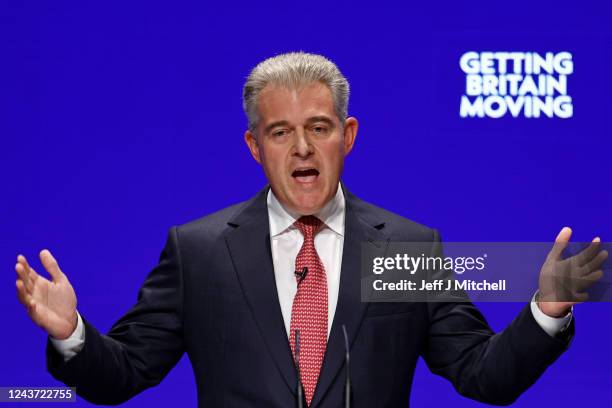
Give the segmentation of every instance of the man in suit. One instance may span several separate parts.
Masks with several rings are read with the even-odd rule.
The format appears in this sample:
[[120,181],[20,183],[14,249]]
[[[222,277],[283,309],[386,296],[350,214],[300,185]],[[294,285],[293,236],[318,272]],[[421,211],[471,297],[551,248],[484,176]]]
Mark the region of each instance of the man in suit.
[[[419,356],[423,357],[432,371],[449,379],[461,395],[493,404],[511,404],[568,346],[574,331],[570,302],[530,302],[504,331],[494,335],[481,314],[471,303],[370,303],[361,301],[361,245],[384,254],[384,242],[426,242],[430,253],[438,251],[440,239],[436,231],[357,199],[340,180],[345,157],[352,149],[358,129],[357,119],[347,116],[349,86],[335,64],[320,55],[292,52],[263,61],[250,73],[244,88],[244,106],[249,122],[244,138],[254,159],[261,164],[270,184],[249,200],[170,230],[159,264],[150,272],[139,293],[137,304],[104,335],[77,312],[75,291],[49,251],[41,251],[41,260],[53,281],[38,275],[21,254],[16,265],[18,296],[33,320],[48,332],[47,365],[53,376],[76,389],[81,397],[96,403],[117,404],[160,382],[186,351],[196,374],[199,407],[289,407],[296,402],[297,331],[300,335],[300,375],[306,405],[313,407],[339,407],[343,400],[344,343],[342,325],[348,328],[354,407],[408,407],[413,373]],[[549,257],[558,258],[572,231],[563,228]],[[593,261],[606,256],[591,249]]]

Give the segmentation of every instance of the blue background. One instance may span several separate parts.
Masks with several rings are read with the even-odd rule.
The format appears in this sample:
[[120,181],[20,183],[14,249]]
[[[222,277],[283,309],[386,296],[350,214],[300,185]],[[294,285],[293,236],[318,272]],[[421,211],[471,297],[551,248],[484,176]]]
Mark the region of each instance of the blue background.
[[[45,370],[45,334],[30,321],[15,296],[13,267],[17,253],[23,253],[43,272],[36,255],[41,248],[50,248],[77,290],[80,311],[103,332],[134,303],[138,289],[160,254],[168,228],[253,196],[266,182],[262,171],[251,158],[242,139],[246,121],[241,110],[241,90],[245,76],[258,61],[281,52],[299,50],[322,53],[335,61],[353,86],[349,112],[361,121],[356,147],[347,160],[344,179],[349,189],[360,197],[412,219],[439,229],[446,241],[551,241],[563,225],[574,227],[574,240],[588,241],[596,235],[611,240],[612,163],[609,159],[611,124],[612,13],[605,2],[511,2],[414,4],[298,2],[261,3],[205,2],[156,4],[152,2],[104,2],[99,4],[3,1],[1,7],[0,125],[1,129],[0,264],[4,272],[0,285],[1,334],[0,386],[37,386],[57,384]],[[458,63],[461,54],[468,51],[571,51],[576,69],[567,82],[575,107],[572,119],[459,119],[459,103],[466,84]],[[516,407],[598,405],[612,401],[612,356],[609,351],[611,304],[584,304],[575,308],[577,334],[571,347],[517,403]],[[185,357],[160,385],[124,404],[129,407],[196,406],[195,384],[189,361]],[[456,394],[448,382],[431,374],[420,363],[413,387],[412,403],[415,407],[482,406]],[[482,309],[494,329],[502,330],[518,312],[523,304],[482,304]],[[82,400],[70,406],[90,406]]]

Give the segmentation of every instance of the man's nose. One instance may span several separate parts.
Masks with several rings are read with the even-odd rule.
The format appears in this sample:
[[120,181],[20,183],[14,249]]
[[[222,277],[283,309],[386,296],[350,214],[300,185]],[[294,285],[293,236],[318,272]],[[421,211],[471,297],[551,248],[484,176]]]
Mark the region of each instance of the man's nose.
[[295,154],[301,157],[306,157],[313,153],[312,145],[306,132],[302,129],[296,129],[295,136],[296,134],[296,139],[294,149]]

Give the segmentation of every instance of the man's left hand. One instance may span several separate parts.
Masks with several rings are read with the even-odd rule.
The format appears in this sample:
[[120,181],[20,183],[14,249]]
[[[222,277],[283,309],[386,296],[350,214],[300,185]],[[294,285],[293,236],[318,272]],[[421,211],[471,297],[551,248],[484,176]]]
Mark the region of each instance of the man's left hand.
[[608,251],[600,249],[600,240],[597,236],[587,248],[575,255],[564,259],[562,254],[569,242],[572,232],[570,228],[564,227],[556,237],[555,242],[544,263],[540,272],[538,305],[541,311],[551,317],[559,318],[567,315],[573,305],[588,300],[588,295],[585,291],[603,276],[601,266],[608,256]]

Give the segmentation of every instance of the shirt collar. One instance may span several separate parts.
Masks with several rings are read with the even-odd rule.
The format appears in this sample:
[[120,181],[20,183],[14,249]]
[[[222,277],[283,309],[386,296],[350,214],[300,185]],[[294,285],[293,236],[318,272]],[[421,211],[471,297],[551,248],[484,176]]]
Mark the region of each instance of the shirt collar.
[[[318,218],[329,228],[340,236],[344,236],[344,231],[345,199],[340,182],[335,195],[330,201],[328,201],[321,210],[314,215]],[[298,220],[301,215],[285,208],[277,199],[270,188],[267,197],[267,204],[269,217],[270,235],[273,237],[282,233],[293,226],[294,222]]]

